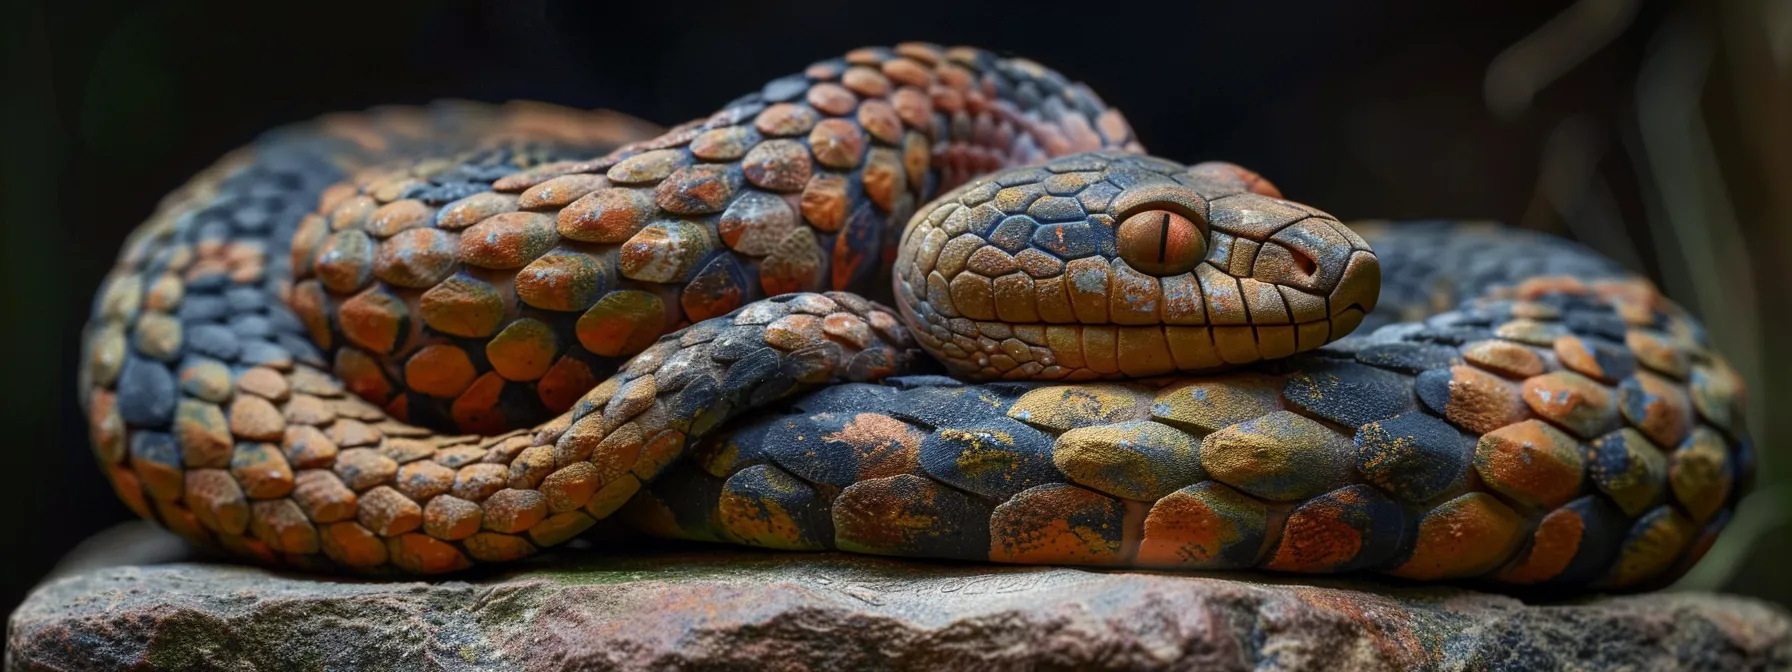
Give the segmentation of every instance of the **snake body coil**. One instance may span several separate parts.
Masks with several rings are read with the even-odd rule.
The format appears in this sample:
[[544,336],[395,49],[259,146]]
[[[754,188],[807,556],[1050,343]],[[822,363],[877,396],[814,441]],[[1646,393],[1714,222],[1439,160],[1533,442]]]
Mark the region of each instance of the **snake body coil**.
[[[1375,570],[1405,577],[1638,588],[1662,584],[1695,562],[1725,523],[1752,470],[1736,374],[1709,349],[1699,325],[1645,283],[1575,245],[1542,236],[1468,225],[1376,226],[1367,238],[1230,163],[1183,166],[1145,156],[1120,114],[1049,69],[976,50],[910,44],[827,60],[655,138],[620,118],[527,107],[373,111],[276,133],[197,178],[133,235],[95,304],[81,376],[97,457],[126,504],[196,543],[256,561],[327,570],[440,572],[527,556],[608,520],[648,534],[766,546],[1011,562],[1311,572]],[[859,294],[893,299],[895,313]]]

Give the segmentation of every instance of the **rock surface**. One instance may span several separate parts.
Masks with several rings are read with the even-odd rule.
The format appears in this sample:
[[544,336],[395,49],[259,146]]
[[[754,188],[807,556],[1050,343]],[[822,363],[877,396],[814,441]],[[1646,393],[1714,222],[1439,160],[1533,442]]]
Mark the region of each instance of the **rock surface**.
[[1350,669],[1523,669],[1741,670],[1792,668],[1792,617],[1746,597],[1666,592],[1541,604],[1460,589],[1358,581],[1297,582],[1274,576],[1203,576],[912,562],[833,554],[777,554],[683,547],[625,554],[565,553],[513,569],[442,582],[333,580],[197,561],[155,564],[175,549],[132,525],[101,536],[65,563],[9,620],[6,669],[447,669],[1186,669],[1327,670]]

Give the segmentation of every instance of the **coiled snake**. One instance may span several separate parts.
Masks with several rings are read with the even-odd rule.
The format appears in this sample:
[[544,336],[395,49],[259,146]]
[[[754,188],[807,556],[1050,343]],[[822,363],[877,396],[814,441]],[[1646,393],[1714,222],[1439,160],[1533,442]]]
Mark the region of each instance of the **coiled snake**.
[[1676,577],[1707,549],[1750,479],[1753,457],[1742,429],[1738,376],[1710,350],[1700,326],[1641,279],[1567,241],[1491,227],[1440,223],[1366,228],[1367,240],[1325,213],[1287,200],[1258,175],[1226,163],[1185,166],[1145,156],[1120,113],[1050,69],[973,49],[907,44],[828,59],[653,139],[622,118],[525,106],[375,110],[275,132],[192,181],[132,235],[94,305],[81,372],[95,451],[116,492],[133,510],[200,545],[254,561],[310,569],[437,573],[528,556],[601,524],[657,535],[765,546],[1003,562],[1307,572],[1378,571],[1405,577],[1643,589]]

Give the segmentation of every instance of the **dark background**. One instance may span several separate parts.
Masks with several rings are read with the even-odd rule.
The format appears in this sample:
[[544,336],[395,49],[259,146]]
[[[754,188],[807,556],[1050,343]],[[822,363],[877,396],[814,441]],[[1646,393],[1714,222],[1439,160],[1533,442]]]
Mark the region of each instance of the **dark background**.
[[1782,446],[1792,422],[1772,408],[1786,394],[1787,361],[1774,330],[1792,303],[1778,286],[1792,233],[1792,10],[1777,0],[1412,2],[1164,3],[770,2],[364,2],[7,2],[0,21],[6,68],[0,117],[0,355],[0,611],[8,612],[69,547],[101,528],[129,518],[94,467],[73,386],[78,334],[91,297],[123,238],[168,190],[262,129],[335,110],[454,97],[493,101],[521,98],[624,111],[665,125],[698,116],[766,81],[857,46],[918,39],[1022,53],[1089,85],[1125,112],[1152,152],[1186,162],[1220,157],[1256,168],[1293,197],[1350,219],[1443,217],[1498,220],[1579,238],[1652,278],[1707,319],[1717,344],[1750,379],[1753,428],[1764,458],[1761,484],[1717,548],[1680,586],[1736,591],[1792,604],[1792,582],[1772,562],[1791,548]]

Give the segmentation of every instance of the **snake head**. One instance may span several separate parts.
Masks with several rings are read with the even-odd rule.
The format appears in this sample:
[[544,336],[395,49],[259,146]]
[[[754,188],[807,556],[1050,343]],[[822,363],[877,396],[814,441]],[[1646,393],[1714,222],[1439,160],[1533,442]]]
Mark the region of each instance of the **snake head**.
[[906,227],[893,273],[897,304],[923,347],[959,375],[977,379],[1032,378],[1074,380],[1147,376],[1218,370],[1310,350],[1350,333],[1375,306],[1380,286],[1380,267],[1366,241],[1328,214],[1281,198],[1275,187],[1245,168],[1217,162],[1186,167],[1157,158],[1112,152],[1096,152],[1058,158],[1042,165],[1008,170],[963,185],[920,210]]

